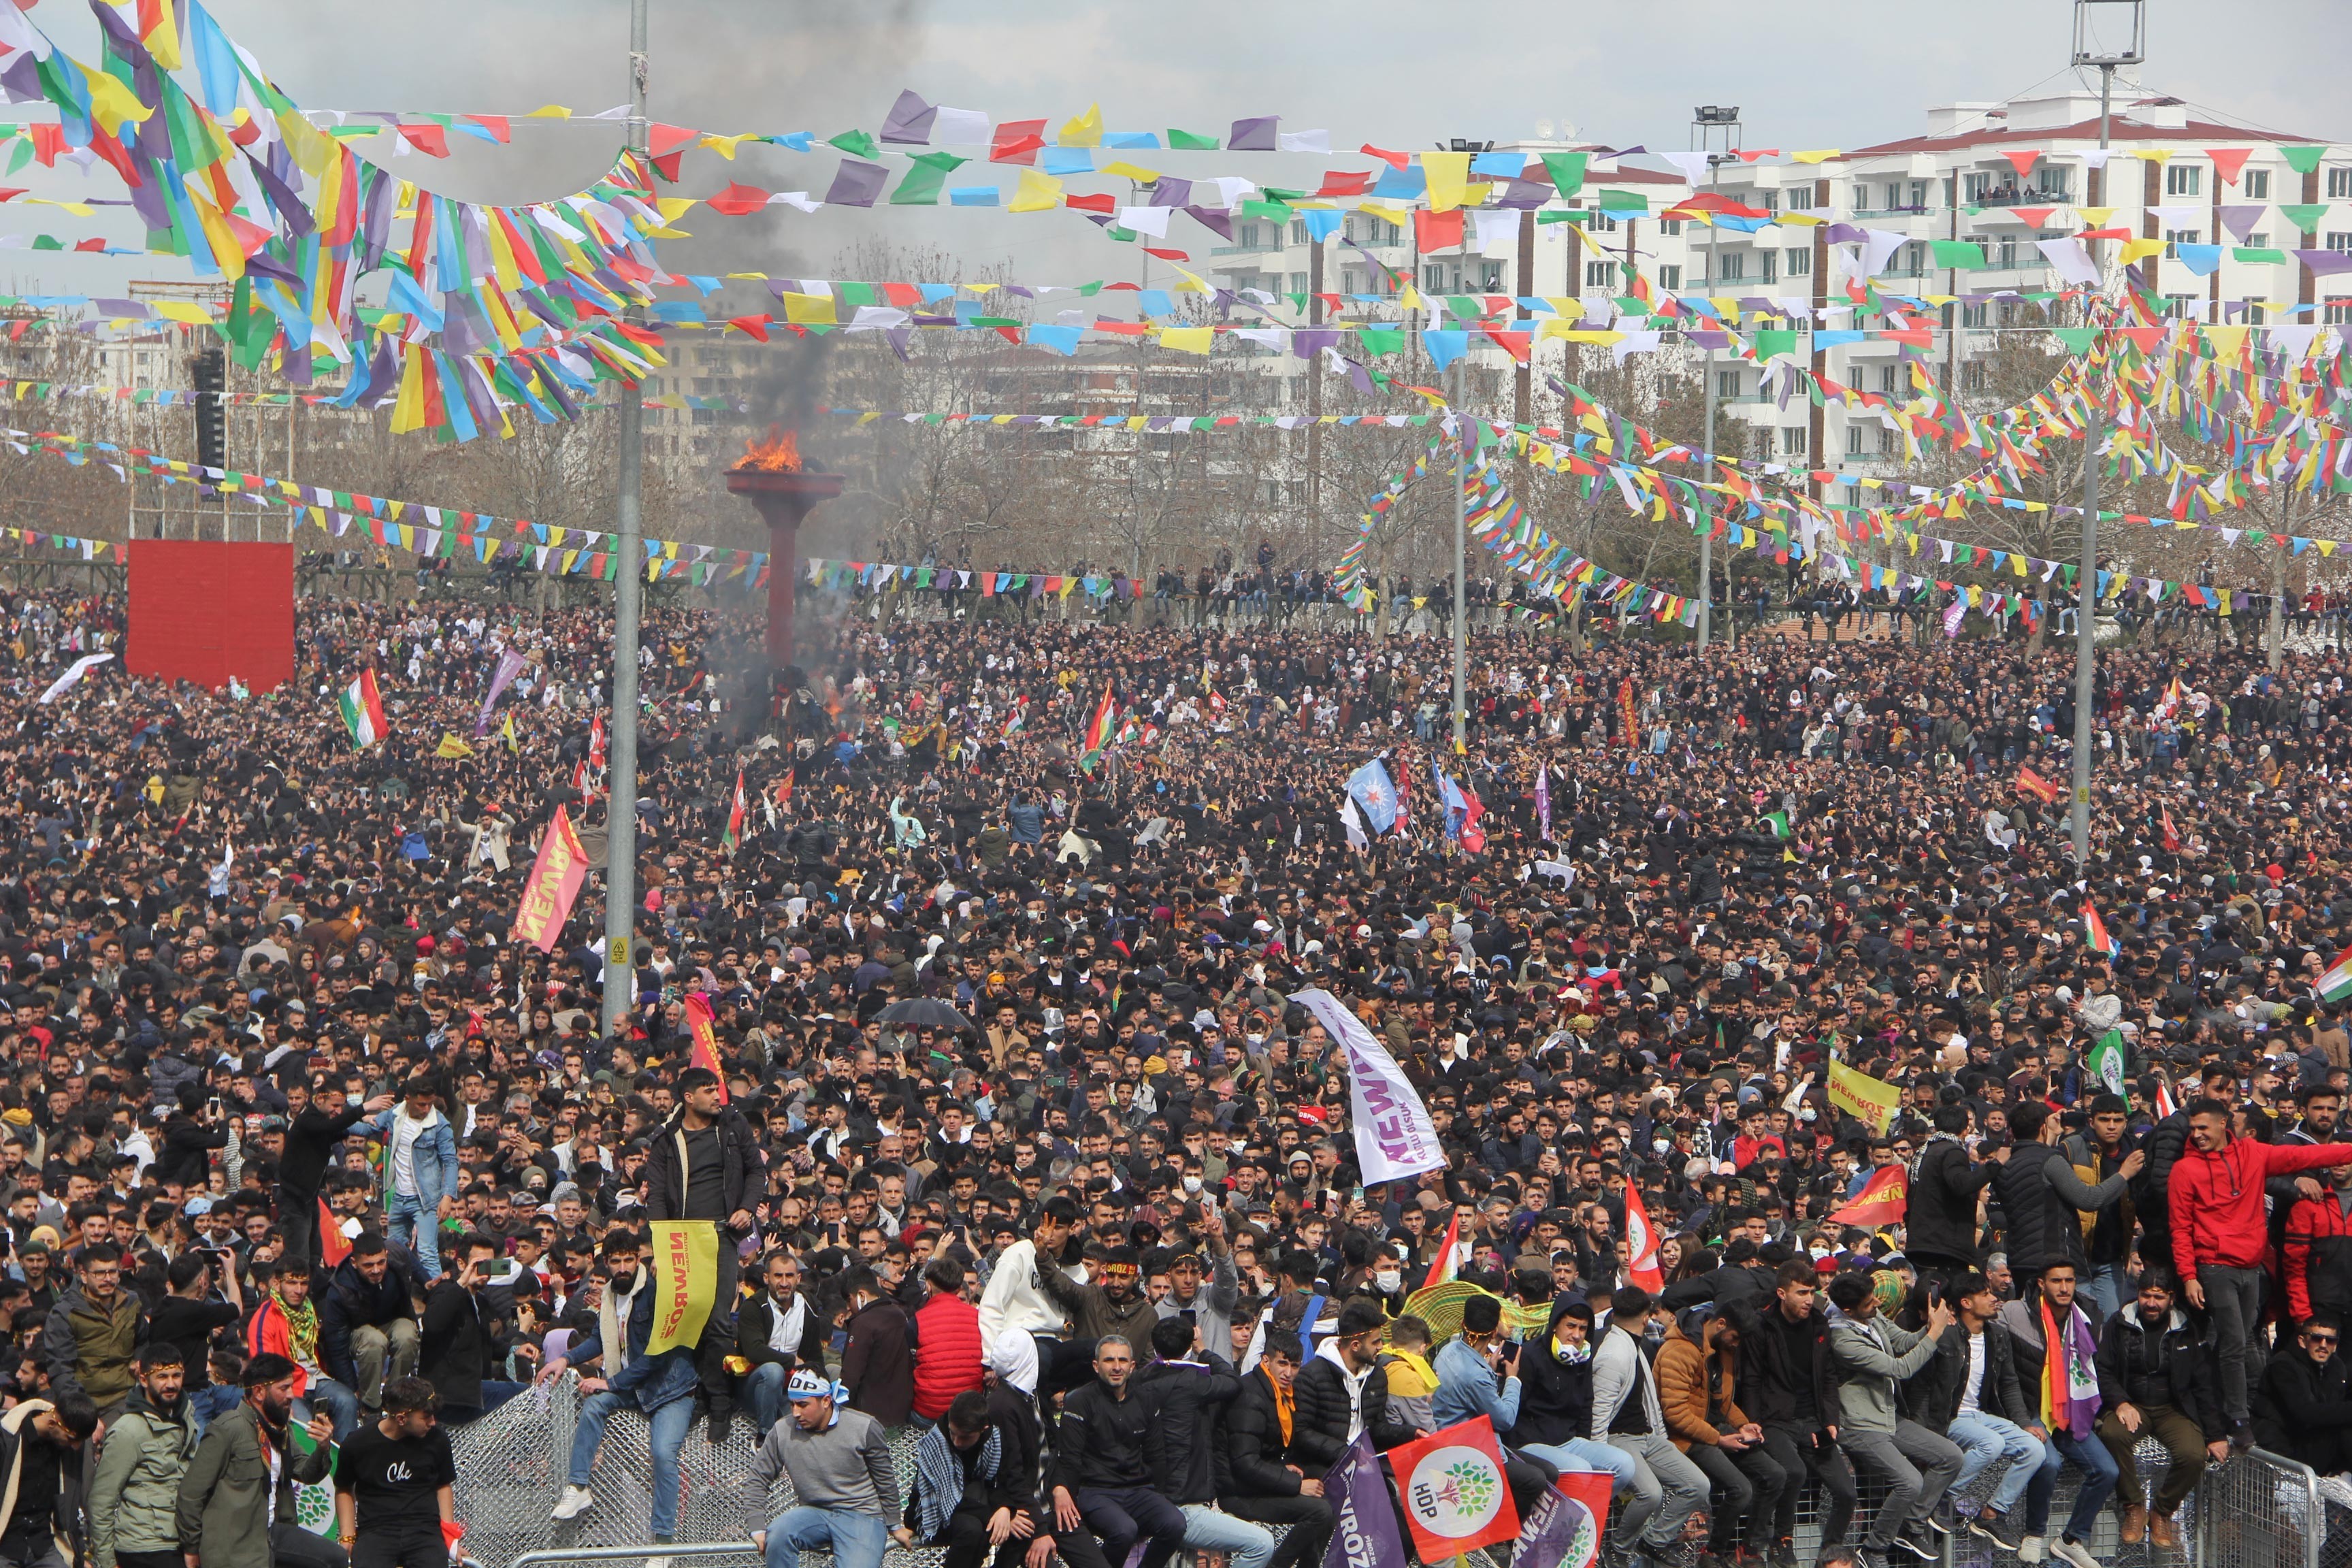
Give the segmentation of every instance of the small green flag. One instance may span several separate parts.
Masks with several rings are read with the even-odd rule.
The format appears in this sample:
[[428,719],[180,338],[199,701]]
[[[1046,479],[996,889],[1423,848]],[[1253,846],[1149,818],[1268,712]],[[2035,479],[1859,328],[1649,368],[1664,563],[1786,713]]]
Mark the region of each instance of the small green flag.
[[1167,132],[1168,146],[1172,150],[1216,150],[1220,145],[1220,140],[1213,135],[1205,135],[1171,128]]
[[2127,1064],[2127,1049],[2124,1037],[2119,1029],[2109,1029],[2093,1047],[2087,1056],[2087,1063],[2105,1091],[2121,1096],[2125,1091]]
[[1786,811],[1769,814],[1759,819],[1760,824],[1770,826],[1777,837],[1784,840],[1792,837],[1792,831]]

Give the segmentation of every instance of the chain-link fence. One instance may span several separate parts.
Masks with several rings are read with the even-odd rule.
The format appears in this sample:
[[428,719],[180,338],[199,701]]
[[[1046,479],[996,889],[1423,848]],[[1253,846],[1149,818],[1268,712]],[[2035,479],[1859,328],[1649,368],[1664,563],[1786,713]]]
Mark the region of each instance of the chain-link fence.
[[[2317,1478],[2308,1467],[2257,1448],[2209,1469],[2197,1494],[2202,1515],[2201,1543],[2205,1563],[2212,1568],[2319,1568],[2330,1522]],[[2338,1510],[2336,1522],[2341,1523],[2345,1510]]]

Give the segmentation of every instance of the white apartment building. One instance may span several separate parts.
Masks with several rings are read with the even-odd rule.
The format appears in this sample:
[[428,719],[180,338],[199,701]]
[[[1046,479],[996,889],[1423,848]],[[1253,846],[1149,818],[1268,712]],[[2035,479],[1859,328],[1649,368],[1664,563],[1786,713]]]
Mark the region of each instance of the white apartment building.
[[[1631,257],[1664,291],[1740,300],[1743,312],[1844,303],[1843,278],[1861,270],[1865,232],[1901,237],[1874,279],[1883,292],[1916,296],[2017,293],[2065,287],[2033,243],[2100,226],[2168,242],[2165,256],[2147,262],[2175,312],[2222,323],[2280,321],[2279,304],[2311,306],[2297,320],[2352,323],[2352,274],[2316,280],[2289,254],[2297,247],[2352,251],[2352,146],[2332,146],[2308,174],[2291,166],[2284,149],[2323,145],[2324,136],[2291,137],[2197,120],[2182,103],[2117,77],[2105,166],[2098,164],[2099,97],[2094,86],[2002,102],[1961,102],[1929,110],[1926,132],[1802,163],[1786,155],[1720,162],[1713,177],[1720,195],[1770,215],[1801,210],[1824,223],[1769,223],[1752,233],[1692,221],[1598,214],[1602,189],[1643,193],[1654,216],[1693,194],[1688,174],[1654,157],[1602,158],[1593,147],[1544,140],[1500,144],[1494,152],[1594,153],[1580,196],[1545,206],[1584,209],[1588,245],[1564,223],[1533,225],[1533,236],[1445,254],[1420,256],[1409,230],[1356,213],[1323,247],[1324,291],[1382,297],[1380,304],[1348,300],[1339,320],[1396,320],[1395,292],[1363,252],[1429,296],[1460,293],[1596,300],[1627,292],[1618,263]],[[1860,473],[1883,469],[1897,445],[1875,415],[1765,395],[1759,365],[1717,355],[1717,378],[1724,412],[1749,426],[1746,450],[1798,465]],[[1316,266],[1305,223],[1237,222],[1234,245],[1216,250],[1211,265],[1226,287],[1274,295],[1307,293]],[[2018,301],[1996,298],[1948,307],[1928,361],[1968,385],[1970,364],[2018,315]],[[1864,341],[1817,351],[1811,363],[1842,385],[1907,395],[1896,342]],[[1935,267],[1931,240],[1979,244],[1990,268],[1957,272]],[[1567,366],[1572,345],[1557,339],[1535,343],[1535,385]],[[2218,265],[2202,277],[2173,253],[2178,245],[2222,247]],[[1507,364],[1501,349],[1473,335],[1475,363]],[[2300,229],[2281,208],[2299,204],[2326,213]],[[1286,357],[1283,373],[1304,400],[1305,362]],[[2114,208],[2103,226],[2084,222],[2082,206]],[[2276,251],[2277,260],[2239,260],[2235,251]],[[2099,247],[2112,279],[2120,246]]]

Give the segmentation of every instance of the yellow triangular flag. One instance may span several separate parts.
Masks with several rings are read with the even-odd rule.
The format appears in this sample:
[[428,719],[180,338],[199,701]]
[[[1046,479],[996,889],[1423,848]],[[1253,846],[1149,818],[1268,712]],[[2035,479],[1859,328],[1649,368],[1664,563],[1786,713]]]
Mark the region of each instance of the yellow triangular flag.
[[1471,153],[1431,151],[1419,155],[1425,174],[1431,212],[1437,213],[1451,211],[1463,205]]
[[1103,132],[1103,121],[1098,103],[1088,106],[1088,110],[1065,123],[1057,134],[1057,144],[1066,147],[1094,147],[1101,145]]
[[1059,209],[1062,204],[1063,181],[1025,167],[1021,171],[1019,185],[1008,210],[1016,213]]

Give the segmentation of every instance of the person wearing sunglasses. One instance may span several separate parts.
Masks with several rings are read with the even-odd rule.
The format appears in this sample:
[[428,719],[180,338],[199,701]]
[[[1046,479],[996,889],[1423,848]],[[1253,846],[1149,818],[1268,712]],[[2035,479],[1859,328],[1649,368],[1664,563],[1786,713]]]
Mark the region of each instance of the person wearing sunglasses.
[[2316,1309],[2303,1324],[2293,1346],[2273,1356],[2266,1364],[2254,1399],[2254,1436],[2260,1447],[2306,1465],[2321,1475],[2341,1474],[2352,1466],[2352,1371],[2339,1353],[2344,1331],[2341,1318],[2330,1309]]

